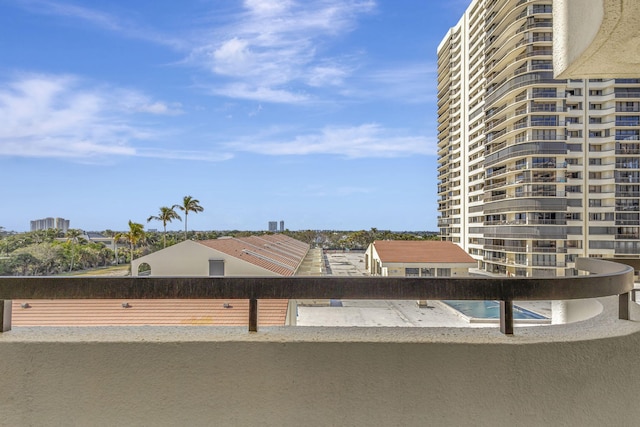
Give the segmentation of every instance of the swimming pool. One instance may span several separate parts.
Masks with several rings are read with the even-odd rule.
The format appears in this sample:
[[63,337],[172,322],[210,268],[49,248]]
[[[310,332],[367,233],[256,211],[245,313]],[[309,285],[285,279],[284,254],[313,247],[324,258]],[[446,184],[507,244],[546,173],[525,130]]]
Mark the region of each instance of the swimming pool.
[[[464,300],[443,300],[442,302],[453,308],[469,318],[492,319],[500,319],[500,301],[486,301]],[[522,319],[546,320],[547,317],[521,307],[514,305],[513,310],[514,319],[524,320]]]

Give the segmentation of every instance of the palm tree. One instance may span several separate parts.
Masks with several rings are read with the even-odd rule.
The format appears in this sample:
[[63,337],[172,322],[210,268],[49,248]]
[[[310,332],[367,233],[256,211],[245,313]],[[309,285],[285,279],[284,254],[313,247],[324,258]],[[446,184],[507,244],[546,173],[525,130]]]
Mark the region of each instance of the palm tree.
[[82,231],[77,229],[69,229],[65,236],[67,240],[71,245],[71,258],[69,271],[72,271],[74,266],[75,251],[75,247],[78,242],[81,235],[82,235]]
[[174,211],[175,206],[170,208],[165,206],[161,207],[158,215],[154,216],[149,216],[146,222],[150,222],[152,220],[157,220],[163,222],[163,248],[166,248],[166,226],[168,222],[172,222],[172,220],[177,219],[181,221],[181,217],[177,214],[175,210]]
[[172,208],[178,208],[184,212],[185,218],[185,240],[187,240],[187,228],[188,212],[194,212],[196,213],[204,211],[204,208],[199,204],[199,200],[192,198],[192,196],[184,196],[182,205],[175,204]]
[[129,231],[116,234],[115,238],[116,242],[121,239],[125,239],[130,245],[131,262],[134,258],[134,249],[137,243],[144,240],[145,236],[144,227],[142,224],[133,222],[130,219],[128,223],[129,227]]

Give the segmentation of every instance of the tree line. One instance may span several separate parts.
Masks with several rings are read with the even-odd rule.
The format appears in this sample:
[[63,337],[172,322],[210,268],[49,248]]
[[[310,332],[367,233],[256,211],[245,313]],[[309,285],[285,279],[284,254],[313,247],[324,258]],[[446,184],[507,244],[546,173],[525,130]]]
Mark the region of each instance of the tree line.
[[[185,196],[181,204],[160,207],[157,214],[148,216],[147,222],[156,221],[161,222],[163,226],[162,232],[144,232],[144,224],[128,220],[128,231],[120,232],[105,230],[101,234],[106,237],[111,237],[116,241],[115,250],[101,243],[90,241],[82,230],[70,229],[65,233],[55,229],[41,230],[23,233],[8,233],[0,226],[0,275],[53,275],[120,264],[128,264],[134,259],[189,239],[196,240],[204,240],[215,239],[222,236],[243,237],[258,234],[254,231],[227,230],[223,231],[188,231],[188,214],[205,211],[198,200],[190,196]],[[369,230],[343,231],[329,230],[306,230],[294,231],[286,230],[282,233],[312,246],[326,249],[349,250],[363,250],[375,240],[439,240],[439,236],[432,232],[395,232],[373,228]],[[184,232],[167,231],[166,226],[174,220],[182,221],[184,215]]]
[[[182,221],[182,217],[177,213],[176,209],[184,213],[184,240],[189,239],[187,218],[190,212],[198,213],[204,211],[199,201],[191,196],[185,196],[180,204],[175,204],[170,207],[162,206],[158,214],[149,216],[147,222],[155,220],[163,223],[162,244],[160,248],[157,233],[144,231],[144,224],[128,220],[128,230],[124,232],[115,232],[106,229],[102,234],[115,240],[114,250],[102,243],[90,241],[81,229],[70,229],[65,233],[56,229],[40,230],[26,233],[12,234],[4,232],[4,228],[0,226],[0,236],[2,236],[0,251],[0,275],[52,275],[107,266],[115,264],[128,263],[137,256],[145,255],[167,246],[167,234],[166,225],[176,219]],[[119,242],[125,242],[129,248],[128,252],[118,253]],[[170,244],[176,244],[178,240],[174,233],[170,238]]]

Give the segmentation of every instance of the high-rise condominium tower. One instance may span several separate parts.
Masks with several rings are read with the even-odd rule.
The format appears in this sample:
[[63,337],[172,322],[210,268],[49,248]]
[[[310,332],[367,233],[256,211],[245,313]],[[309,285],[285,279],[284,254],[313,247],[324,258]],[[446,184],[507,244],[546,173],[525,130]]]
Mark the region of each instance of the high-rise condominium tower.
[[57,229],[65,233],[69,230],[70,221],[62,218],[57,218],[49,217],[42,219],[34,220],[30,221],[30,230],[33,231],[52,229]]
[[640,250],[640,79],[594,80],[554,80],[552,65],[552,0],[474,0],[457,25],[446,34],[438,49],[438,162],[439,226],[443,239],[457,243],[479,261],[481,268],[489,272],[520,276],[575,275],[575,257],[639,257]]

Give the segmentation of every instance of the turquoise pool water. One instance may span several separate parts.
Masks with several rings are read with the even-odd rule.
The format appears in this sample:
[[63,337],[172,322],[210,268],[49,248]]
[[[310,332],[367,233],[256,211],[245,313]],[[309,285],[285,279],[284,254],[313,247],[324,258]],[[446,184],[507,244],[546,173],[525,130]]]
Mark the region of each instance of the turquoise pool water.
[[[499,301],[445,300],[444,303],[452,307],[463,314],[471,318],[498,319],[500,318],[500,305]],[[513,307],[514,319],[547,319],[546,317],[539,314],[515,305]]]

